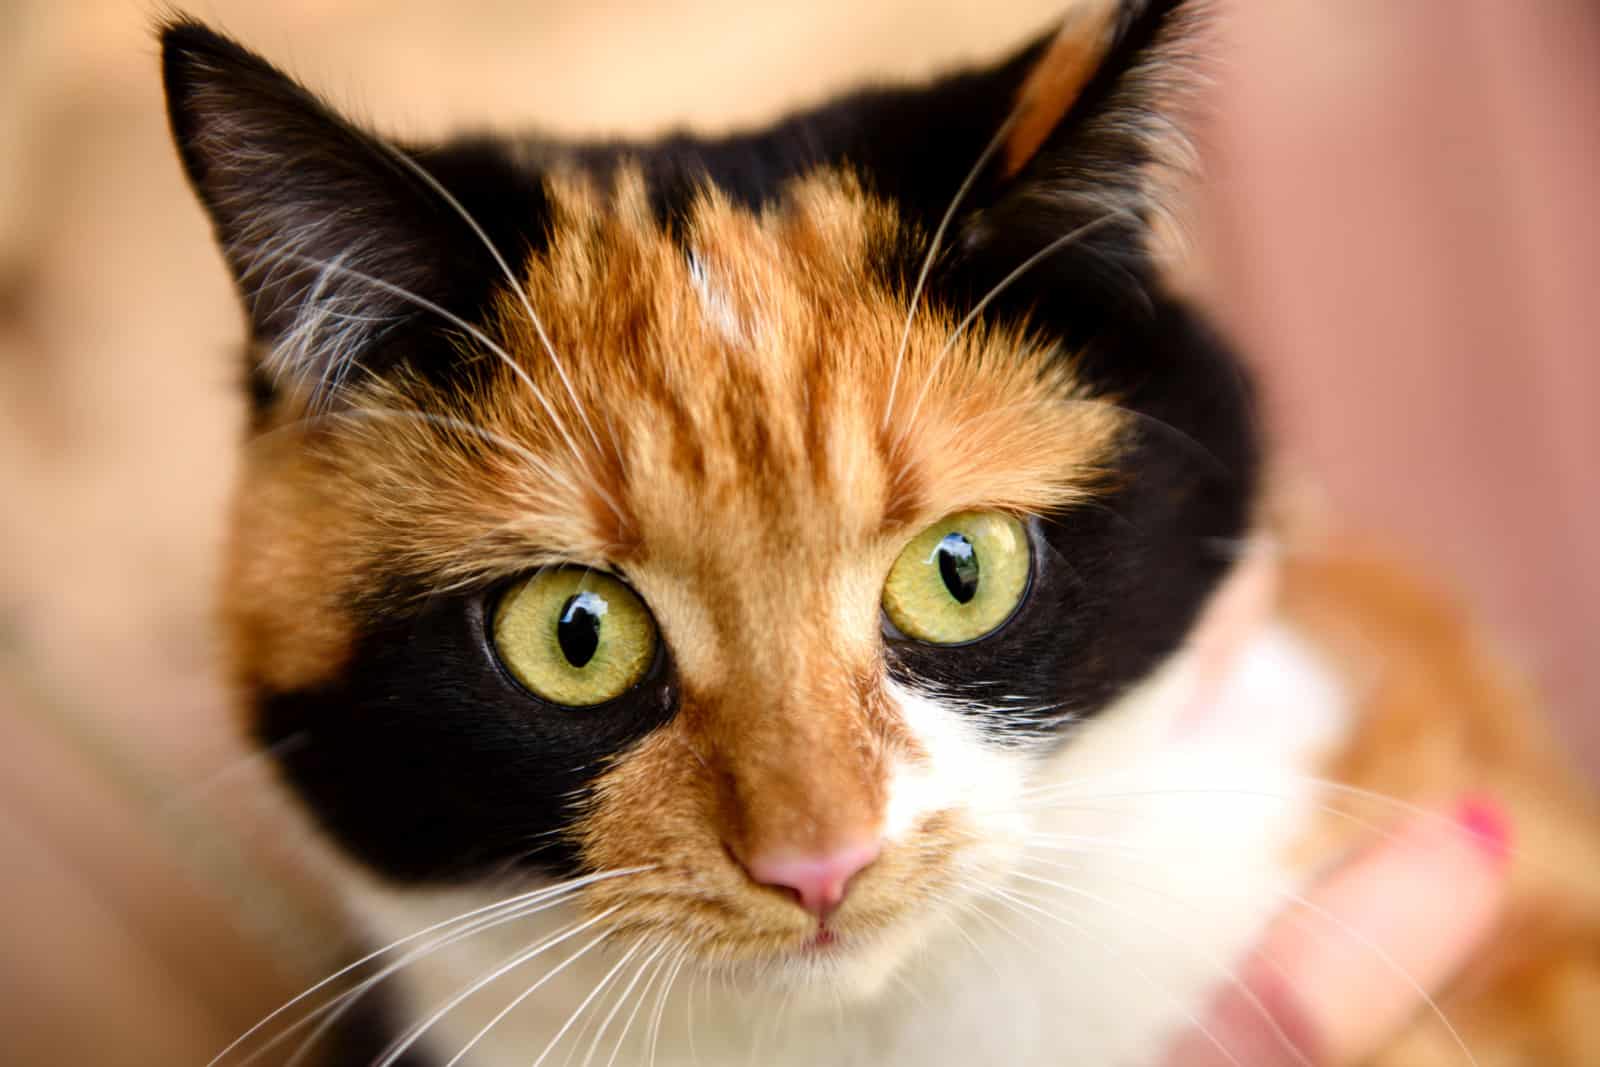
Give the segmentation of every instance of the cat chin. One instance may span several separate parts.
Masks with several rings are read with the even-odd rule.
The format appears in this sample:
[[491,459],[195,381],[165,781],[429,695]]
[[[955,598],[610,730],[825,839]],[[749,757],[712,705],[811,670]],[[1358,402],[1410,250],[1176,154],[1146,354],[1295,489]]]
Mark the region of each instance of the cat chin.
[[738,983],[739,988],[756,990],[759,997],[778,993],[795,1011],[834,1010],[842,1006],[864,1005],[899,997],[920,971],[963,945],[959,931],[962,917],[970,915],[969,901],[961,901],[918,910],[867,934],[842,937],[836,944],[820,948],[804,946],[764,964],[750,965],[749,983]]
[[877,1001],[893,988],[895,979],[924,938],[914,929],[893,928],[874,937],[838,945],[819,951],[803,948],[766,963],[733,968],[736,978],[740,970],[748,970],[748,981],[735,981],[736,986],[759,1000],[776,995],[789,1002],[791,1009],[806,1012]]

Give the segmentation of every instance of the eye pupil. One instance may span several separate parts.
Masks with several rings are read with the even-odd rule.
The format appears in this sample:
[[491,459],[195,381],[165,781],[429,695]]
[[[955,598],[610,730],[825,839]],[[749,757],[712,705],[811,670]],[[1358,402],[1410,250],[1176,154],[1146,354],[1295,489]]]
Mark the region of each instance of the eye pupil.
[[595,593],[584,591],[567,598],[558,616],[557,640],[563,654],[573,667],[582,668],[592,660],[598,648],[600,633],[601,619],[606,610],[606,601]]
[[1001,511],[969,511],[952,514],[924,529],[902,548],[885,580],[881,597],[887,638],[941,646],[964,645],[997,632],[1019,610],[1029,589],[1033,560],[1026,521]]
[[977,592],[980,574],[979,563],[972,541],[962,533],[952,532],[940,541],[935,551],[941,576],[948,592],[959,604],[966,604],[972,601]]

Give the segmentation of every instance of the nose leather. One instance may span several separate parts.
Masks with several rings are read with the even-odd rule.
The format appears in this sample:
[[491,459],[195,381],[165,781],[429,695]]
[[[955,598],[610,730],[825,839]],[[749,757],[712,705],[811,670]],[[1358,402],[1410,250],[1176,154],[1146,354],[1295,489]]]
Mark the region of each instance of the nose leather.
[[756,882],[793,892],[800,906],[820,919],[826,918],[844,900],[850,880],[876,859],[881,851],[880,842],[861,841],[819,854],[787,853],[766,853],[752,857],[747,866],[748,872]]

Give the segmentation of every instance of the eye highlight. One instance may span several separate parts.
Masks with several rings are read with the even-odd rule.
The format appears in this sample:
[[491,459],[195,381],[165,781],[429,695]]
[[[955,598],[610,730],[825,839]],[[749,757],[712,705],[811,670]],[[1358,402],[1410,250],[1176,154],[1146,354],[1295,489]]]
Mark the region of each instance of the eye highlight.
[[932,644],[953,645],[972,641],[991,633],[1011,617],[1025,594],[1032,565],[1027,529],[1021,521],[1003,512],[958,512],[927,528],[909,543],[893,565],[883,590],[882,605],[890,621],[906,636]]
[[493,619],[493,642],[501,662],[521,683],[541,699],[567,707],[592,707],[619,697],[639,682],[653,662],[659,639],[653,619],[640,598],[622,582],[602,572],[576,567],[543,569],[515,585],[500,597]]

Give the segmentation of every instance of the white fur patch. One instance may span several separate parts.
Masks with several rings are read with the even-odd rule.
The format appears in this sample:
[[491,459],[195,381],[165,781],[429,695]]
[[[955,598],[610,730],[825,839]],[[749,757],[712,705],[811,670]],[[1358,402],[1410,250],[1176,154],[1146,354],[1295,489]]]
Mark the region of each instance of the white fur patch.
[[[604,1063],[636,1002],[642,1005],[615,1062],[666,1067],[965,1067],[976,1064],[1150,1067],[1177,1032],[1195,1018],[1299,881],[1284,852],[1305,826],[1316,798],[1301,775],[1346,729],[1347,701],[1335,679],[1292,631],[1276,625],[1260,631],[1239,657],[1208,714],[1192,715],[1193,667],[1181,654],[1120,703],[1079,728],[1054,756],[1043,759],[981,743],[975,728],[957,713],[900,690],[895,695],[929,758],[894,770],[887,830],[892,842],[914,841],[916,824],[933,812],[954,810],[984,834],[957,862],[981,897],[907,922],[911,945],[891,937],[880,955],[851,962],[850,992],[813,1002],[758,982],[728,983],[686,967],[655,1016],[671,950],[656,958],[615,1015],[597,1054]],[[464,1063],[527,1067],[630,946],[579,960],[498,1024]],[[421,1017],[513,952],[575,918],[562,908],[438,953],[406,969],[412,1011]],[[496,983],[439,1021],[433,1045],[449,1058],[518,993],[570,953],[564,947]],[[356,906],[395,937],[471,906],[473,894],[434,896],[368,889]],[[595,1028],[620,998],[648,949],[640,951],[589,1006]],[[546,1062],[583,1061],[593,1029],[575,1040],[582,1018]]]
[[[969,717],[892,682],[888,686],[907,729],[926,755],[922,761],[897,760],[891,769],[884,837],[890,844],[905,842],[925,818],[943,810],[997,812],[1010,808],[1022,786],[1029,762],[1022,756],[985,743],[981,732]],[[1020,832],[1020,823],[1011,827],[985,826],[992,833]]]
[[749,332],[726,290],[717,285],[711,275],[709,267],[701,257],[691,251],[688,256],[688,265],[691,283],[700,301],[703,313],[708,321],[722,338],[731,344],[743,347],[750,344]]

